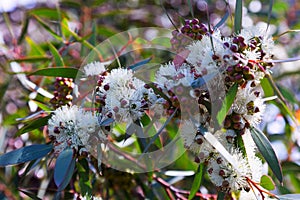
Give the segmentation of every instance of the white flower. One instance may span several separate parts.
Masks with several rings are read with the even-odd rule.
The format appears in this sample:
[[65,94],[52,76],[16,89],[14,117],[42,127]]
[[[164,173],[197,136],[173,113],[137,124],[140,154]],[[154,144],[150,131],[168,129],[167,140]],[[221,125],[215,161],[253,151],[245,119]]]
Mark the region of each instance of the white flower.
[[78,150],[82,148],[88,149],[90,147],[88,142],[89,136],[95,132],[98,125],[98,120],[96,116],[91,112],[84,111],[83,109],[76,106],[69,107],[67,106],[62,106],[54,111],[54,115],[49,119],[48,124],[49,136],[54,137],[54,145],[55,153],[58,154],[66,148],[69,147]]
[[[224,46],[224,42],[230,42],[230,38],[223,38],[222,40],[220,32],[217,30],[210,36],[205,35],[201,41],[197,41],[188,46],[187,48],[190,52],[190,53],[186,60],[195,67],[197,73],[203,75],[214,72],[221,66],[223,66],[225,63],[230,64],[234,64],[237,62],[232,60],[232,53],[230,49]],[[223,59],[225,55],[230,57],[228,57],[225,61]],[[218,57],[215,59],[213,59],[213,56]]]
[[92,62],[84,66],[84,72],[86,76],[91,76],[98,75],[105,71],[106,71],[105,65],[103,65],[108,63],[96,62],[97,61],[93,62]]
[[233,104],[230,110],[230,113],[234,112],[235,113],[242,115],[250,124],[251,125],[258,125],[260,122],[262,118],[265,108],[264,100],[262,99],[259,91],[257,91],[257,88],[254,88],[250,87],[250,83],[248,83],[245,88],[239,88]]
[[156,77],[155,82],[169,90],[181,84],[185,87],[189,87],[194,79],[194,75],[192,74],[188,65],[184,64],[177,69],[176,68],[173,62],[163,65],[161,65],[155,76]]
[[266,30],[265,28],[262,28],[258,26],[252,26],[241,30],[241,33],[238,35],[242,36],[247,44],[255,37],[260,38],[260,44],[262,49],[266,54],[265,58],[267,59],[271,58],[271,56],[273,53],[274,46],[274,42],[272,39],[272,38]]
[[[232,156],[237,166],[234,167],[229,163],[227,161],[224,157],[219,154],[214,155],[214,156],[209,159],[207,168],[208,174],[212,182],[223,191],[238,191],[242,189],[249,188],[249,186],[246,177],[251,177],[251,173],[249,165],[246,158],[245,159],[243,155],[238,149],[232,148],[228,151]],[[239,171],[236,171],[235,168],[239,168]]]
[[105,79],[100,89],[102,93],[106,95],[105,104],[105,110],[112,113],[115,120],[119,122],[131,122],[141,118],[144,114],[144,110],[148,109],[156,102],[157,98],[154,92],[151,88],[145,88],[145,83],[133,76],[133,72],[131,70],[123,69],[113,69],[109,75]]

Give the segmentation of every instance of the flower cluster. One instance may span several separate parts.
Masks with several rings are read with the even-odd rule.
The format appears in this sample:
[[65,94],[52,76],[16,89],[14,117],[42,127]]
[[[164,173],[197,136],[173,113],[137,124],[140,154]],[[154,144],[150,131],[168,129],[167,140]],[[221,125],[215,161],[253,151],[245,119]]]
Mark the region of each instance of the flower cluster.
[[[177,117],[183,116],[181,112],[188,112],[187,116],[192,116],[181,120],[180,128],[185,147],[195,154],[195,161],[199,163],[205,163],[209,177],[219,190],[225,192],[236,192],[240,191],[249,192],[250,188],[248,180],[259,181],[262,174],[262,161],[256,157],[256,147],[250,134],[249,128],[258,125],[261,120],[265,107],[260,86],[261,79],[269,75],[269,71],[272,66],[272,51],[273,43],[269,36],[256,27],[241,30],[239,34],[227,37],[223,36],[218,29],[211,31],[197,19],[185,20],[185,25],[178,31],[174,31],[171,41],[172,46],[179,55],[181,51],[189,52],[182,63],[169,62],[161,65],[154,75],[155,79],[154,83],[146,83],[135,76],[135,71],[130,69],[122,68],[108,70],[103,63],[97,62],[90,63],[83,68],[87,78],[92,77],[96,85],[93,89],[93,96],[91,100],[94,104],[94,112],[88,112],[75,106],[71,107],[62,107],[56,110],[49,122],[49,135],[53,138],[57,154],[68,146],[80,152],[87,150],[89,146],[89,135],[98,130],[100,125],[99,116],[110,119],[116,123],[124,123],[129,124],[139,122],[144,115],[148,115],[152,111],[169,116],[173,114]],[[215,110],[222,108],[223,99],[232,88],[237,88],[233,103],[229,109],[223,124],[218,124]],[[211,134],[227,152],[230,158],[215,148],[214,144],[206,138],[205,133]],[[106,130],[111,132],[112,124],[104,124]],[[192,110],[192,104],[196,104],[196,109]],[[106,136],[103,133],[100,137],[104,140]],[[195,115],[197,120],[191,120]],[[239,146],[243,142],[243,149]],[[189,40],[185,40],[188,36]]]
[[90,141],[90,135],[97,131],[101,140],[106,137],[103,132],[98,130],[99,128],[98,117],[91,112],[87,111],[74,105],[70,107],[65,105],[55,110],[54,113],[48,122],[49,138],[53,141],[54,145],[54,152],[56,155],[63,151],[63,150],[67,148],[71,148],[81,155],[86,153],[91,150]]

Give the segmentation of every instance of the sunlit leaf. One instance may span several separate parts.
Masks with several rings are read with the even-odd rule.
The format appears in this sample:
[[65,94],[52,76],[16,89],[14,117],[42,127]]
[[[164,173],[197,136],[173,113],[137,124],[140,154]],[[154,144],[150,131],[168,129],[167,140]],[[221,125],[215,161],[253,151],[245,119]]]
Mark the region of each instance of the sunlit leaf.
[[223,102],[221,109],[218,113],[217,115],[217,119],[220,126],[222,124],[230,108],[234,101],[235,97],[237,93],[238,88],[238,84],[236,82],[229,90]]
[[49,68],[38,70],[29,74],[29,76],[34,75],[46,76],[57,77],[71,78],[75,79],[78,76],[83,76],[84,73],[77,69],[78,68],[74,68],[68,67],[69,68],[61,67],[57,67],[55,68]]
[[271,178],[271,177],[267,175],[263,175],[260,180],[260,186],[261,186],[267,190],[274,190],[275,188],[275,184]]
[[43,17],[54,20],[58,20],[60,19],[59,15],[63,15],[61,16],[66,17],[66,13],[64,11],[60,11],[60,14],[56,9],[46,8],[38,8],[30,10],[27,12],[31,15],[35,15],[39,17]]
[[271,144],[263,132],[262,132],[258,129],[254,127],[251,127],[250,129],[251,135],[260,152],[264,158],[267,162],[269,166],[280,183],[282,183],[282,179],[283,180],[281,167],[279,163],[278,159],[275,153],[273,148],[272,148]]
[[274,90],[272,86],[267,78],[263,78],[261,81],[261,85],[264,92],[264,96],[267,97],[274,96]]
[[188,198],[189,200],[193,199],[196,194],[199,190],[202,180],[203,175],[204,163],[202,163],[198,166],[197,173],[196,171],[194,179],[190,193]]
[[49,48],[53,56],[55,61],[55,65],[59,67],[65,66],[64,63],[63,59],[56,48],[50,43],[48,44],[49,46]]
[[53,146],[52,145],[40,144],[34,144],[36,145],[27,146],[1,155],[0,158],[0,167],[3,167],[9,165],[13,165],[23,163],[34,160],[40,158],[45,157],[53,148]]
[[58,187],[58,191],[62,191],[69,183],[73,174],[75,166],[75,159],[73,156],[73,150],[71,149],[66,149],[60,153],[56,161],[55,167],[54,170],[54,181],[57,187]]
[[47,124],[49,119],[52,117],[50,115],[45,117],[39,118],[30,122],[26,124],[20,129],[17,131],[16,135],[19,136],[23,134],[39,128]]

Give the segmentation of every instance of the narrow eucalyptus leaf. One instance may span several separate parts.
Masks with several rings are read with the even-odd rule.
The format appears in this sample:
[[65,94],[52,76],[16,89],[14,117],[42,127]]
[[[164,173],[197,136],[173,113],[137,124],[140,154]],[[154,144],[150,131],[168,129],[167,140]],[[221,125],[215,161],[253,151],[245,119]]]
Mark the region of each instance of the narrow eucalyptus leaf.
[[251,127],[250,129],[251,135],[260,152],[264,158],[267,162],[269,166],[280,183],[282,183],[283,179],[281,167],[279,163],[278,159],[275,153],[273,148],[272,148],[271,144],[263,132],[254,127]]

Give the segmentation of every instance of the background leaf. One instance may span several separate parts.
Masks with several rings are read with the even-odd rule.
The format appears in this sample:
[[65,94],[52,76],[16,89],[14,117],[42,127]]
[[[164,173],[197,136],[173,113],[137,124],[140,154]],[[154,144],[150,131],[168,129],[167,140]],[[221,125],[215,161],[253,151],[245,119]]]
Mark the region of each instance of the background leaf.
[[9,165],[13,165],[23,163],[30,161],[46,156],[53,148],[53,146],[52,145],[40,144],[34,144],[36,145],[27,146],[1,155],[0,158],[0,167],[3,167]]
[[58,67],[54,68],[49,68],[38,70],[28,75],[34,75],[47,76],[58,77],[71,78],[75,79],[78,76],[82,76],[84,73],[79,70],[75,68],[67,68],[62,67]]

